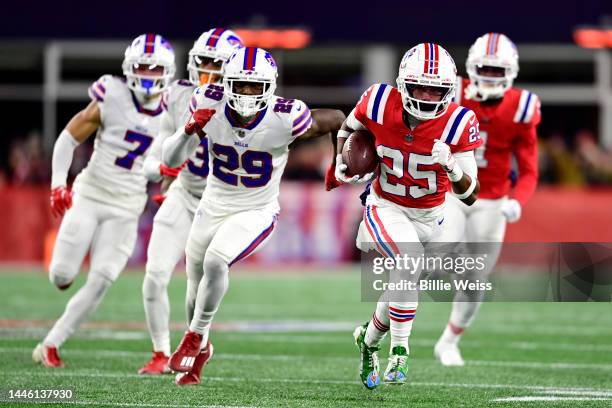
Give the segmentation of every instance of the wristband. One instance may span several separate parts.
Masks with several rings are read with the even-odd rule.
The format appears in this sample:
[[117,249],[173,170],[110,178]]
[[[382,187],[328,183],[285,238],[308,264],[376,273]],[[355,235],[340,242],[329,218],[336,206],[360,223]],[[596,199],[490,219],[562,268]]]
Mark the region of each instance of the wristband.
[[350,132],[346,130],[340,129],[339,131],[338,129],[337,136],[339,138],[343,138],[345,139],[349,137],[351,133],[352,132]]
[[467,190],[463,193],[459,194],[453,192],[454,195],[460,200],[466,199],[468,197],[472,194],[476,187],[477,182],[476,178],[472,177],[471,178],[471,183]]
[[447,173],[448,177],[451,182],[458,182],[462,178],[464,173],[460,166],[455,163],[455,165],[452,171],[448,172]]

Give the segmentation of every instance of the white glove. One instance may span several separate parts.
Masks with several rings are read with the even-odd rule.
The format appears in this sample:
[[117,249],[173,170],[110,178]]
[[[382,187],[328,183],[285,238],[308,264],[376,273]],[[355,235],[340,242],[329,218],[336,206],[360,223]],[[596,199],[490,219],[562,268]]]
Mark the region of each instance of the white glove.
[[361,179],[358,174],[351,177],[346,176],[345,171],[346,173],[347,165],[343,163],[342,158],[342,154],[338,154],[336,157],[335,176],[337,180],[343,183],[352,184],[359,184],[367,182],[372,178],[374,174],[373,172],[365,174]]
[[447,144],[435,138],[431,153],[433,158],[434,162],[440,164],[444,170],[448,173],[449,179],[453,182],[459,181],[463,177],[463,172],[459,166],[456,166],[456,161]]
[[517,200],[513,199],[509,199],[504,201],[501,206],[501,210],[503,214],[506,218],[509,223],[513,223],[518,221],[520,219],[522,211],[521,204]]

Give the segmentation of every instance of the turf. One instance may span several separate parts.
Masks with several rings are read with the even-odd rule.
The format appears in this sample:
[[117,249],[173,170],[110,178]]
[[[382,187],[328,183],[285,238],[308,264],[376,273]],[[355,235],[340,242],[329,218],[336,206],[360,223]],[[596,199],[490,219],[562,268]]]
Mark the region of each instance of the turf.
[[[112,406],[157,407],[176,406],[337,407],[382,406],[442,407],[449,406],[612,406],[612,306],[608,303],[488,303],[483,306],[478,319],[462,341],[462,349],[468,365],[462,368],[442,368],[432,357],[433,344],[447,321],[450,305],[446,303],[424,303],[420,305],[411,340],[410,383],[402,387],[384,386],[372,392],[365,389],[357,380],[358,355],[351,336],[352,327],[368,319],[375,304],[360,302],[359,273],[322,271],[298,274],[242,272],[231,277],[230,287],[215,321],[217,327],[211,336],[217,354],[205,369],[203,385],[179,389],[173,382],[173,376],[139,377],[136,372],[149,356],[151,346],[145,330],[141,294],[142,273],[125,273],[110,290],[103,304],[85,327],[64,345],[60,352],[68,367],[51,371],[32,364],[30,353],[82,282],[83,276],[66,292],[55,291],[42,272],[0,272],[0,405],[21,406],[33,405],[8,400],[6,390],[11,389],[71,388],[74,392],[72,404],[87,406]],[[183,318],[184,276],[178,274],[170,285],[173,327],[180,328]],[[180,340],[181,330],[173,330],[173,346]],[[530,401],[510,401],[512,397]]]

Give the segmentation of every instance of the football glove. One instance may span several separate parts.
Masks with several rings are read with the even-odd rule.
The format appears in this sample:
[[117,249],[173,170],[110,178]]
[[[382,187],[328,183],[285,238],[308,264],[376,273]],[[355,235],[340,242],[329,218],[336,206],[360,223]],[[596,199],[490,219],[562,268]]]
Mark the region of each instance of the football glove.
[[70,190],[65,186],[61,186],[55,188],[51,190],[50,201],[50,205],[52,213],[55,217],[60,217],[64,215],[66,211],[72,206],[72,195]]
[[205,137],[205,133],[202,130],[211,119],[216,111],[213,109],[199,109],[194,112],[185,126],[185,132],[187,135],[191,135],[195,132],[201,137]]
[[517,200],[513,199],[509,199],[504,201],[501,206],[501,210],[503,214],[506,218],[509,223],[513,223],[518,221],[520,219],[522,211],[521,204]]

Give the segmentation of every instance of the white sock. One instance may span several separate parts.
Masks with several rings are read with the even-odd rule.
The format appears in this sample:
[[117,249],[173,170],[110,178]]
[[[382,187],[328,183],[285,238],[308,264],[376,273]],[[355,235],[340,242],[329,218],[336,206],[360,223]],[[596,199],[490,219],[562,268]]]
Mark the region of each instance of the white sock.
[[216,313],[229,284],[229,265],[217,256],[213,254],[207,254],[204,263],[204,275],[198,286],[193,319],[191,321],[189,330],[207,336],[209,327]]
[[457,345],[462,337],[464,330],[464,328],[459,327],[455,325],[449,321],[441,337],[440,338],[440,342]]
[[366,345],[370,346],[374,346],[378,345],[389,331],[389,321],[388,302],[378,302],[376,309],[368,325],[364,340]]
[[98,306],[104,297],[112,282],[106,278],[90,271],[86,282],[73,296],[68,302],[64,312],[44,339],[43,344],[46,346],[59,348],[74,332],[79,326]]
[[162,351],[168,357],[171,352],[170,341],[169,322],[170,308],[167,290],[167,282],[160,278],[164,274],[147,271],[143,284],[143,297],[146,320],[153,345],[153,350],[156,352]]
[[390,330],[391,334],[391,343],[390,348],[391,350],[398,345],[404,347],[409,354],[409,349],[408,340],[411,333],[412,326],[418,304],[417,302],[390,302],[389,305]]

